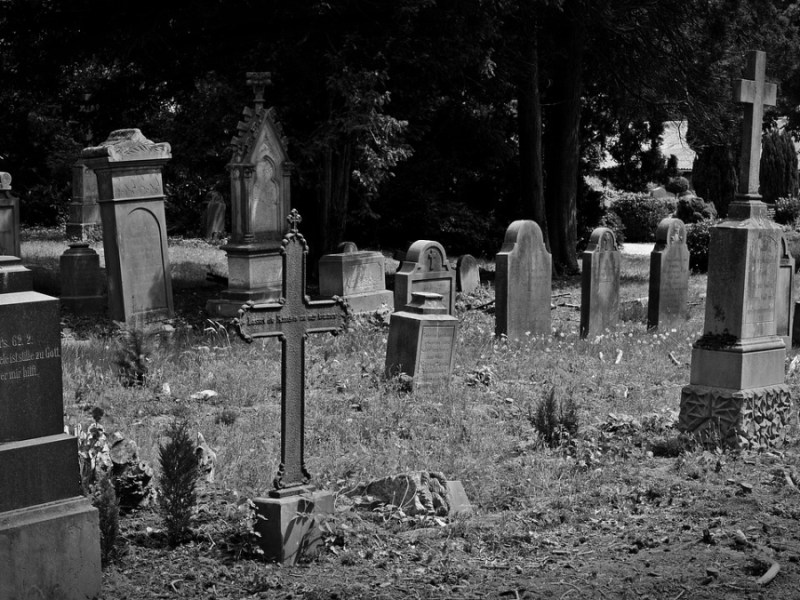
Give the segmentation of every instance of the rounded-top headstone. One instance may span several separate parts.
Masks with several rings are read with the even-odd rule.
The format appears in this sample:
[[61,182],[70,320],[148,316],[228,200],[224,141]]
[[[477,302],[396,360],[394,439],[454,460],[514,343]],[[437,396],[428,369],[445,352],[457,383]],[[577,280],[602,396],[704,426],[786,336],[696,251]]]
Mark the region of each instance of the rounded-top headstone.
[[418,240],[411,245],[405,257],[405,263],[416,263],[416,270],[423,272],[449,270],[450,266],[447,260],[446,253],[442,245],[437,242],[428,240]]
[[344,241],[337,246],[337,252],[345,254],[358,252],[358,247],[354,242],[348,241]]
[[0,190],[11,190],[11,184],[12,178],[10,174],[6,172],[0,172]]
[[661,220],[657,228],[656,235],[656,246],[671,246],[675,244],[682,244],[686,242],[686,228],[684,223],[681,219],[675,218],[666,218]]
[[615,236],[611,229],[604,227],[598,227],[591,233],[589,244],[584,253],[590,253],[594,251],[606,252],[619,250],[618,249]]
[[480,274],[477,260],[471,254],[465,254],[457,259],[456,270],[456,280],[457,290],[466,293],[470,293],[476,290],[480,285]]

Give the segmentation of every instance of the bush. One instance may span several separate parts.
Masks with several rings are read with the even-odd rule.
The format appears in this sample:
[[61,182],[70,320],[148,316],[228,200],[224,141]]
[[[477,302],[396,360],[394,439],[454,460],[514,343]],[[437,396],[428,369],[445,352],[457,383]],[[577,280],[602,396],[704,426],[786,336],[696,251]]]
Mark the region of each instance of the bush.
[[530,418],[531,423],[537,430],[546,444],[550,447],[555,447],[567,441],[577,433],[578,427],[577,410],[573,399],[569,397],[563,401],[557,400],[555,387],[553,387],[545,399],[539,402],[534,413]]
[[654,242],[657,226],[661,220],[671,215],[675,209],[675,201],[668,198],[654,198],[644,193],[616,193],[610,197],[611,209],[619,218],[624,226],[625,236],[630,242]]
[[707,203],[701,198],[691,195],[686,195],[678,199],[675,216],[683,221],[685,224],[698,223],[703,221],[716,219],[718,215],[715,207],[713,203]]
[[690,268],[697,271],[706,272],[708,268],[708,256],[710,241],[710,228],[717,222],[714,220],[706,220],[695,223],[686,224],[687,247],[690,253]]
[[791,198],[778,198],[775,203],[775,221],[780,224],[787,225],[794,225],[800,217],[800,198],[796,197]]
[[196,499],[196,486],[199,475],[197,458],[195,452],[194,444],[190,438],[188,422],[184,420],[172,422],[167,433],[169,440],[166,444],[159,444],[159,454],[161,469],[161,491],[159,502],[170,545],[176,546],[190,537],[190,526]]
[[689,190],[689,181],[685,177],[680,176],[671,178],[665,187],[665,190],[678,196],[685,193]]

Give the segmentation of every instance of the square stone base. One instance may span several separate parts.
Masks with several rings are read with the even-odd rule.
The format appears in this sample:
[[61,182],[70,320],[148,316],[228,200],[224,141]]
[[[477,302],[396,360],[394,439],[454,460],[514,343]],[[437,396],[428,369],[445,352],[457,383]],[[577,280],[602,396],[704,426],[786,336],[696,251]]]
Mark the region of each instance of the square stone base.
[[370,314],[380,309],[383,304],[386,304],[389,309],[393,311],[394,307],[394,295],[392,291],[388,290],[382,290],[384,291],[370,292],[345,296],[343,298],[347,303],[350,314]]
[[254,528],[260,535],[260,545],[264,551],[266,560],[289,565],[296,564],[301,557],[312,557],[321,551],[322,538],[319,524],[321,516],[334,513],[334,496],[329,492],[318,490],[310,490],[301,494],[280,498],[256,498],[254,501],[258,518]]
[[727,389],[693,385],[682,388],[678,429],[693,436],[704,444],[745,449],[763,449],[782,445],[791,416],[791,400],[789,388],[784,384],[744,390]]
[[0,600],[41,598],[65,600],[88,600],[100,597],[101,588],[100,539],[98,512],[85,497],[76,498],[0,513]]
[[728,349],[709,349],[695,346],[692,351],[690,384],[738,390],[764,387],[784,382],[784,365],[786,349],[780,337],[771,337],[765,342],[744,347],[739,346]]

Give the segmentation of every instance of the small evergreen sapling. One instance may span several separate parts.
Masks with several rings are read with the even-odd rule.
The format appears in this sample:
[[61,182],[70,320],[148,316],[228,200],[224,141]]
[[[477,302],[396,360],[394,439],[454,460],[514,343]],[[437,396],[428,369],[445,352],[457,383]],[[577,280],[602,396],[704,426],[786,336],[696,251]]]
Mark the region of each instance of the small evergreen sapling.
[[171,546],[176,546],[190,537],[190,527],[196,500],[196,486],[198,479],[198,463],[194,444],[189,434],[189,426],[187,420],[173,421],[167,433],[169,439],[166,443],[159,445],[159,456],[161,468],[161,494],[159,500],[163,520],[167,531],[168,541]]

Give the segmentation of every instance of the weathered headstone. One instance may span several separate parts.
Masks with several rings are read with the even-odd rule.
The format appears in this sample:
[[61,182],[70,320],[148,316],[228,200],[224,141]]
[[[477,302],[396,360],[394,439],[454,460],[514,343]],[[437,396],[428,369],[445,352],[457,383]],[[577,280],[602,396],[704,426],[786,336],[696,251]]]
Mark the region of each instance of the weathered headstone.
[[656,233],[656,244],[650,256],[650,269],[648,311],[648,329],[662,328],[668,329],[689,317],[688,304],[689,253],[686,241],[686,229],[682,220],[675,218],[665,218],[659,223]]
[[247,341],[265,337],[279,337],[282,346],[281,439],[281,459],[279,471],[267,498],[257,498],[253,501],[260,516],[256,528],[267,559],[292,564],[303,554],[318,550],[321,539],[317,518],[320,514],[333,513],[333,494],[315,489],[305,465],[304,450],[305,381],[304,374],[306,336],[311,333],[335,332],[343,326],[346,309],[338,299],[311,301],[305,291],[307,243],[298,230],[300,218],[295,209],[289,214],[290,230],[284,239],[281,252],[283,277],[281,297],[275,302],[256,304],[251,302],[241,309],[235,322],[240,336]]
[[81,493],[76,438],[64,434],[59,307],[57,299],[32,291],[30,274],[17,257],[3,256],[0,260],[0,599],[52,598],[78,600],[99,597],[101,584],[99,520],[97,511]]
[[320,294],[325,297],[340,296],[346,301],[351,312],[356,313],[372,313],[385,304],[391,309],[393,305],[393,293],[385,289],[385,257],[378,251],[359,251],[354,243],[349,241],[341,253],[323,255],[318,262]]
[[766,207],[758,193],[760,148],[764,105],[775,104],[777,86],[765,82],[765,52],[748,52],[744,79],[734,83],[734,101],[746,104],[740,167],[739,190],[729,209],[728,218],[711,229],[704,335],[693,345],[690,384],[682,389],[678,428],[706,442],[745,448],[759,448],[782,443],[791,413],[790,391],[784,380],[785,343],[777,336],[776,291],[781,250],[781,229],[768,219]]
[[11,183],[12,179],[10,173],[0,172],[0,256],[20,256],[19,217],[19,199],[11,191]]
[[496,335],[505,335],[510,339],[522,339],[527,333],[534,334],[551,334],[551,313],[552,257],[545,247],[541,229],[533,220],[516,220],[508,227],[501,250],[496,256],[495,292],[496,296],[495,331]]
[[60,271],[61,291],[60,300],[62,308],[77,315],[85,315],[105,312],[107,304],[107,298],[103,292],[104,288],[98,253],[90,247],[88,242],[73,242],[60,258]]
[[393,377],[403,373],[412,378],[415,386],[449,386],[455,358],[455,347],[458,331],[458,319],[448,314],[440,294],[425,292],[412,292],[412,301],[401,310],[392,315],[387,346],[385,373],[386,377]]
[[455,273],[449,263],[444,249],[441,244],[434,241],[424,240],[418,240],[410,246],[403,262],[395,275],[394,290],[394,302],[395,310],[402,310],[412,299],[412,292],[429,292],[441,294],[443,298],[443,304],[448,309],[448,314],[453,315],[455,310]]
[[205,224],[204,228],[205,238],[209,240],[217,239],[223,236],[226,230],[226,225],[225,221],[227,208],[224,199],[220,193],[212,190],[207,195],[207,202],[205,210]]
[[262,302],[280,297],[282,281],[281,241],[284,233],[284,224],[290,210],[290,183],[292,166],[287,154],[285,141],[276,123],[274,108],[264,108],[264,89],[270,82],[270,73],[249,72],[246,79],[255,91],[255,107],[245,107],[243,120],[238,124],[238,134],[232,139],[233,155],[228,165],[231,183],[231,241],[221,248],[228,254],[228,289],[222,292],[220,299],[209,301],[206,308],[213,316],[226,317],[235,316],[241,305],[246,301]]
[[612,330],[617,326],[619,310],[619,286],[621,255],[617,247],[613,231],[607,228],[599,227],[592,232],[589,244],[582,257],[581,317],[580,326],[580,337],[586,337],[601,334],[607,330]]
[[66,228],[66,237],[70,239],[82,241],[93,235],[102,225],[99,203],[98,186],[96,174],[86,163],[83,159],[79,159],[72,167],[72,199],[69,206]]
[[82,156],[84,163],[97,174],[99,201],[103,223],[103,239],[108,285],[109,314],[112,319],[138,325],[173,317],[173,303],[168,250],[162,178],[162,167],[171,157],[169,143],[155,143],[145,138],[137,128],[113,131],[100,146],[83,149]]
[[785,237],[781,234],[780,257],[776,290],[776,334],[783,339],[787,350],[792,347],[792,328],[795,306],[793,290],[794,284],[795,260],[790,251]]
[[471,293],[480,287],[480,273],[477,260],[471,255],[466,254],[459,257],[456,264],[456,290],[465,293]]

